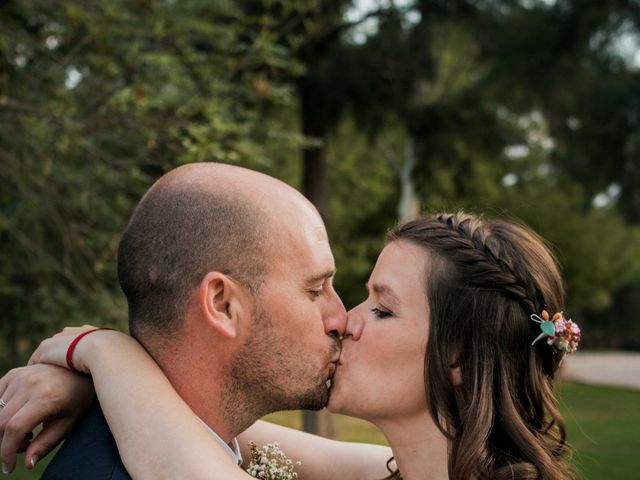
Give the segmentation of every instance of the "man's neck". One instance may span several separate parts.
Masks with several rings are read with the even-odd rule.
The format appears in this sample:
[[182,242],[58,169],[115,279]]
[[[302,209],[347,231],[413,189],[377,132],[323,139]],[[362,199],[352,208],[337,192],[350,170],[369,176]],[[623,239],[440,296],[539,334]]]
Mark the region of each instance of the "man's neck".
[[187,404],[199,418],[227,443],[255,422],[261,416],[251,411],[251,402],[240,392],[235,391],[229,383],[229,377],[224,370],[224,361],[212,362],[193,353],[194,349],[182,349],[178,347],[166,351],[154,358],[178,394]]

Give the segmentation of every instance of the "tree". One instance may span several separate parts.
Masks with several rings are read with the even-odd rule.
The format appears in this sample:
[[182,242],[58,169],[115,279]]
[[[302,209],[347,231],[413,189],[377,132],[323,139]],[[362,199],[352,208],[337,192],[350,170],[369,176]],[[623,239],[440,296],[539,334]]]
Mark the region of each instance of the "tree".
[[[592,330],[599,328],[588,320],[592,313],[611,307],[615,292],[638,279],[637,224],[635,199],[638,193],[636,144],[638,128],[637,68],[616,44],[637,32],[638,5],[631,2],[604,2],[588,4],[581,2],[419,2],[381,18],[378,28],[360,45],[347,45],[335,53],[335,70],[343,76],[328,88],[337,97],[334,101],[351,106],[353,119],[369,133],[372,145],[365,152],[369,161],[362,171],[373,171],[379,160],[374,149],[382,143],[384,156],[398,158],[403,150],[415,152],[413,175],[419,197],[426,207],[467,208],[520,215],[558,246],[569,286],[569,303]],[[353,229],[345,225],[340,236],[350,245],[343,247],[351,267],[371,254],[353,245],[368,241],[366,230],[358,233],[359,221]],[[388,228],[394,221],[394,210],[381,206],[364,221]],[[341,97],[352,71],[360,83]],[[605,191],[610,206],[603,209],[593,203]],[[354,204],[354,188],[335,204]],[[624,323],[628,329],[639,322],[632,315]],[[417,21],[407,21],[406,13],[418,11]],[[610,322],[600,326],[603,332],[612,332]],[[344,141],[355,145],[351,129]],[[344,172],[338,158],[332,167]],[[398,189],[386,201],[394,202]],[[342,142],[339,131],[333,141]]]
[[299,136],[273,116],[267,125],[260,111],[289,103],[291,96],[285,85],[266,81],[264,75],[295,68],[286,49],[274,43],[268,32],[277,19],[247,16],[235,2],[171,1],[103,2],[94,0],[81,3],[57,1],[7,1],[0,6],[2,67],[0,79],[0,198],[3,207],[0,219],[0,297],[3,337],[7,339],[7,365],[20,364],[19,354],[30,350],[29,343],[20,346],[20,339],[35,340],[65,322],[124,323],[125,307],[117,287],[114,258],[119,237],[132,208],[153,179],[182,162],[213,159],[265,168],[266,152],[276,140],[280,147],[299,144]]

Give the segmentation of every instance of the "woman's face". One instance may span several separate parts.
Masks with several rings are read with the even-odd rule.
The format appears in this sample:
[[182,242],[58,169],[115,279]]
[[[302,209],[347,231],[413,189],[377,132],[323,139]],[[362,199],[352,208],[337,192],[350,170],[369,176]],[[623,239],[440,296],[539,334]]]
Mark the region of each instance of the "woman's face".
[[328,407],[333,412],[347,414],[372,421],[413,414],[426,410],[426,400],[424,384],[424,358],[428,332],[428,307],[425,294],[425,271],[428,255],[419,247],[409,242],[400,240],[388,244],[381,253],[367,284],[368,298],[349,312],[346,332],[342,347],[341,362],[334,377]]

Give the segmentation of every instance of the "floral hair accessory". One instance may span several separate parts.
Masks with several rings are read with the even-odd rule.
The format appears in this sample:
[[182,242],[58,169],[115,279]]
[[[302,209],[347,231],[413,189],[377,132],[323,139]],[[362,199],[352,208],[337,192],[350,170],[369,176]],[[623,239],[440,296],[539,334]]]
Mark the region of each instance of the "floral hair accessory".
[[538,337],[532,342],[532,346],[541,339],[547,337],[547,344],[552,346],[558,351],[564,353],[572,353],[577,350],[581,337],[581,331],[578,325],[570,319],[566,319],[562,312],[555,313],[551,319],[547,311],[543,309],[541,317],[536,314],[530,315],[531,320],[539,324],[542,331]]

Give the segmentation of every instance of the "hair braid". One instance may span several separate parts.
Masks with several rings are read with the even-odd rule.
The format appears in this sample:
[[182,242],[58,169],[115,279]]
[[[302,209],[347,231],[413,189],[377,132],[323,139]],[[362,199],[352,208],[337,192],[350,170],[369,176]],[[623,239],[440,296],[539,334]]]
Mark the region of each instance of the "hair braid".
[[[515,265],[514,256],[510,255],[504,255],[505,244],[493,231],[490,226],[479,218],[463,212],[452,214],[441,214],[436,217],[447,233],[441,237],[443,243],[447,243],[447,237],[457,236],[459,240],[452,243],[450,248],[457,249],[455,261],[461,265],[468,276],[467,281],[472,285],[483,288],[499,289],[506,295],[520,302],[529,314],[540,311],[544,301],[540,299],[540,294],[526,273],[519,265]],[[444,246],[443,251],[450,251],[448,247]]]

